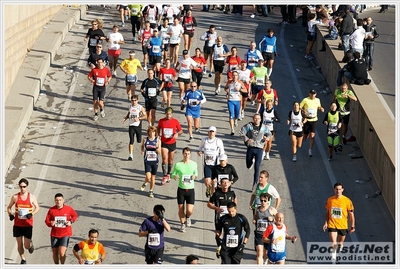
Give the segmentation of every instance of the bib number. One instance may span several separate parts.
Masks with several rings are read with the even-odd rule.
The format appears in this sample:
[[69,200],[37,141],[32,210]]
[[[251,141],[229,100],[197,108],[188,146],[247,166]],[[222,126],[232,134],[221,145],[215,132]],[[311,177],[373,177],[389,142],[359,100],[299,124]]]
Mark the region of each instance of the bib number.
[[99,86],[104,86],[105,84],[105,78],[99,78],[101,77],[97,78],[96,79],[96,85]]
[[184,185],[188,185],[191,184],[191,175],[183,175],[182,178],[182,182]]
[[90,38],[89,45],[92,46],[96,46],[98,42],[98,40],[94,38]]
[[149,97],[153,97],[156,96],[157,92],[157,89],[155,88],[148,88],[148,95]]
[[149,233],[148,238],[148,245],[153,246],[159,246],[160,244],[160,234],[158,233]]
[[67,220],[66,216],[56,216],[55,219],[55,223],[54,227],[62,228],[66,228],[66,224]]
[[157,153],[154,151],[147,151],[146,154],[146,160],[149,161],[156,161],[157,159]]
[[226,246],[230,248],[233,248],[238,246],[239,239],[238,235],[232,235],[228,234],[226,238]]
[[137,81],[137,76],[133,74],[127,74],[127,82],[134,83],[138,82]]
[[27,219],[26,215],[29,213],[29,209],[27,208],[18,208],[18,218],[21,219]]
[[267,45],[266,48],[266,52],[271,53],[273,52],[273,46],[269,45]]
[[167,138],[172,138],[173,136],[173,129],[171,128],[165,128],[163,129],[164,137]]

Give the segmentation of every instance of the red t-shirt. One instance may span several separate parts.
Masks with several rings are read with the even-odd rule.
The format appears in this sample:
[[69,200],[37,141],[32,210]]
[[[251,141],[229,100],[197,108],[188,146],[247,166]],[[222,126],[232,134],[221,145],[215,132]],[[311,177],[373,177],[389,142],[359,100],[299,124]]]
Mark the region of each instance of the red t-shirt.
[[[192,55],[192,59],[199,65],[197,66],[201,66],[201,64],[204,64],[205,66],[206,62],[205,60],[204,57],[200,56],[201,57],[193,56]],[[202,68],[203,67],[200,67],[192,70],[196,71],[194,72],[201,73],[203,71]]]
[[171,67],[167,69],[168,68],[164,67],[162,68],[161,68],[159,73],[160,75],[160,79],[165,82],[164,87],[172,87],[172,82],[174,78],[175,76],[176,78],[176,73],[175,69]]
[[95,85],[98,86],[105,86],[105,82],[106,83],[108,78],[111,77],[112,77],[110,70],[106,67],[105,67],[101,69],[100,68],[96,68],[92,69],[88,76],[89,78],[92,77],[95,81]]
[[[59,209],[56,205],[50,208],[46,216],[45,222],[48,227],[51,227],[51,231],[50,235],[53,237],[60,238],[67,236],[72,236],[72,226],[67,226],[63,224],[68,221],[75,222],[79,216],[73,208],[69,206],[64,204],[62,208]],[[53,226],[51,225],[51,221],[56,221],[56,224]]]
[[176,140],[174,136],[175,134],[176,133],[182,130],[182,128],[178,120],[174,118],[169,119],[163,118],[158,121],[158,125],[157,127],[161,140],[164,144],[172,144],[176,143]]

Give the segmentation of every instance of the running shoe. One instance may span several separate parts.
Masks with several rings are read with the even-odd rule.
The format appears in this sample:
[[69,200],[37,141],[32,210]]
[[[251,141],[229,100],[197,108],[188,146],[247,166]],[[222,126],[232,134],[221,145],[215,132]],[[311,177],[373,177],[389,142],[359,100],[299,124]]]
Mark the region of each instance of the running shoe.
[[27,264],[26,260],[24,259],[22,259],[20,264]]
[[170,176],[170,174],[167,174],[167,183],[169,183],[171,179]]
[[234,126],[237,127],[238,125],[238,120],[236,118],[234,121]]
[[125,25],[124,21],[123,23],[122,21],[121,27],[124,27]]
[[98,115],[95,115],[93,119],[95,120],[93,121],[97,121],[98,119]]
[[191,227],[192,223],[191,218],[190,217],[186,217],[186,225],[187,227]]
[[211,78],[212,77],[211,70],[208,76],[209,77]]
[[141,191],[144,191],[146,187],[147,184],[145,183],[144,182],[140,188]]
[[297,161],[297,156],[295,155],[293,155],[292,161],[295,162]]
[[270,160],[269,152],[266,152],[265,158],[266,160]]
[[256,104],[255,101],[252,101],[251,104],[253,106]]
[[117,76],[117,73],[115,69],[113,72],[114,77],[115,76]]
[[222,256],[220,254],[221,246],[218,246],[216,250],[216,257],[219,258]]
[[200,128],[195,128],[195,132],[198,133],[200,133]]
[[265,158],[266,154],[264,150],[263,152],[262,156],[262,160],[263,160],[267,159]]
[[181,224],[180,232],[186,232],[186,226],[183,222],[183,224]]
[[106,117],[105,116],[105,111],[103,109],[100,113],[102,118]]
[[133,156],[131,155],[129,155],[128,160],[131,160],[129,161],[133,160]]
[[163,177],[162,180],[161,185],[165,185],[168,181],[168,176],[167,175]]
[[31,240],[31,245],[29,249],[28,250],[31,255],[34,251],[34,246],[32,241]]
[[190,136],[189,138],[189,142],[193,141],[193,136]]
[[255,14],[254,13],[249,17],[254,18],[255,18]]
[[165,108],[165,103],[163,102],[161,102],[161,108],[165,109],[163,108]]
[[220,91],[219,87],[215,89],[215,95],[217,95],[221,92]]
[[149,196],[150,198],[154,198],[154,192],[153,191],[149,191]]
[[144,66],[143,69],[145,71],[149,70],[148,69],[147,66]]
[[328,161],[331,161],[333,157],[331,156],[330,155]]
[[339,144],[337,148],[337,150],[341,152],[343,149],[343,148],[342,144]]
[[131,101],[131,94],[128,94],[128,101]]
[[211,187],[207,187],[206,192],[206,197],[209,198],[211,197]]
[[231,134],[229,135],[234,136],[234,128],[233,130],[232,128],[231,133]]
[[312,151],[313,150],[309,149],[308,154],[309,157],[312,157]]

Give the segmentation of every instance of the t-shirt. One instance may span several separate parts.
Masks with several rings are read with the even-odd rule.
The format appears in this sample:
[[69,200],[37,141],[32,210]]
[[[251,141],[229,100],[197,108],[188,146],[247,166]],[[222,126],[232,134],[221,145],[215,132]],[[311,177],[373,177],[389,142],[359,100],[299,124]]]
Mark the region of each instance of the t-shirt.
[[184,32],[183,26],[179,24],[177,25],[172,25],[168,27],[167,33],[172,33],[172,35],[170,38],[170,44],[180,44],[181,40],[181,36]]
[[109,49],[113,50],[117,50],[120,49],[120,44],[117,43],[124,40],[124,39],[121,33],[117,32],[110,32],[107,37],[109,41]]
[[137,73],[137,67],[140,66],[141,66],[141,62],[137,59],[135,58],[131,60],[132,59],[128,58],[124,60],[123,60],[121,64],[119,65],[123,68],[127,70],[128,74],[132,74],[136,75]]
[[251,69],[251,71],[254,75],[254,83],[259,86],[264,86],[265,84],[266,79],[268,79],[268,69],[264,66],[260,67],[256,66]]
[[310,97],[305,97],[300,104],[300,109],[304,110],[307,114],[307,120],[310,122],[314,122],[318,120],[317,114],[319,106],[320,108],[321,106],[320,99],[318,98],[311,99]]
[[354,207],[352,201],[347,197],[343,195],[339,198],[335,197],[337,196],[332,196],[328,198],[325,208],[327,209],[329,216],[327,224],[329,229],[330,228],[343,229],[348,229],[348,217],[349,211],[353,211]]
[[174,166],[173,171],[171,174],[171,178],[173,178],[177,175],[179,175],[178,183],[178,187],[182,189],[194,189],[194,181],[192,178],[193,175],[198,176],[197,165],[197,163],[191,160],[190,159],[188,163],[184,163],[183,161],[177,162]]
[[164,144],[172,144],[176,143],[176,138],[175,140],[174,134],[182,130],[182,128],[178,120],[174,118],[169,119],[163,118],[158,121],[158,125],[157,127],[161,140]]

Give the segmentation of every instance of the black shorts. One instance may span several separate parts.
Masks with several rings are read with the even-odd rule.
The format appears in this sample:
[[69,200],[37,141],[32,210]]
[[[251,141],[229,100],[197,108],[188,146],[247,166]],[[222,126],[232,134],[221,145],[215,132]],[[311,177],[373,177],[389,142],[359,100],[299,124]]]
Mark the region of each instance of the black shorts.
[[156,175],[157,174],[158,166],[158,161],[144,161],[145,171],[145,173],[149,172],[153,175]]
[[164,44],[162,46],[162,50],[167,52],[169,47],[169,43]]
[[195,199],[195,194],[194,189],[182,189],[178,187],[177,192],[177,200],[178,204],[184,204],[185,200],[187,205],[188,204],[194,205]]
[[57,248],[61,246],[68,247],[69,243],[70,236],[61,237],[61,238],[52,237],[52,235],[50,239],[51,243],[51,248]]
[[249,93],[248,92],[244,93],[245,92],[240,92],[241,96],[245,98],[248,98],[249,97]]
[[119,10],[123,9],[124,10],[129,10],[129,7],[125,5],[120,5],[119,8]]
[[176,142],[172,144],[166,144],[162,142],[161,144],[161,148],[165,148],[168,149],[168,152],[174,152],[176,149]]
[[225,61],[223,60],[213,60],[214,67],[214,71],[216,72],[223,73],[224,65],[225,65]]
[[145,106],[146,112],[150,111],[152,109],[156,109],[157,107],[157,98],[155,97],[154,97],[147,99],[145,102]]
[[295,132],[291,130],[289,130],[289,134],[290,136],[293,135],[298,138],[302,137],[304,133],[302,132],[304,131]]
[[169,44],[169,47],[172,48],[173,48],[180,45],[179,43],[175,44]]
[[317,121],[308,121],[304,124],[303,128],[304,134],[308,135],[309,134],[312,132],[313,133],[315,133],[317,126]]
[[183,82],[185,84],[189,84],[191,81],[192,80],[178,77],[177,82]]
[[32,233],[33,229],[32,225],[31,227],[25,227],[13,226],[13,237],[19,237],[23,236],[28,239],[31,239],[32,237]]
[[159,56],[158,56],[153,55],[149,56],[149,61],[150,65],[155,65],[157,63],[161,63],[161,58],[163,57]]
[[261,90],[265,88],[265,86],[261,85],[259,85],[251,84],[251,90],[252,94],[258,94]]
[[136,139],[137,143],[141,143],[142,139],[142,126],[141,124],[138,126],[129,126],[129,136],[130,140],[129,144],[132,145],[134,144],[134,138],[136,134]]
[[188,38],[193,38],[194,36],[194,31],[184,31],[185,32],[182,34],[187,35],[190,37]]
[[157,23],[150,23],[150,28],[155,29],[157,28]]
[[263,51],[262,55],[264,59],[264,61],[274,60],[274,53],[264,52]]
[[146,244],[145,249],[145,260],[147,264],[153,264],[153,263],[157,264],[161,264],[163,261],[163,257],[164,247],[163,247],[159,249],[150,249]]
[[142,46],[142,52],[144,55],[149,53],[149,48],[146,47],[148,46]]
[[316,34],[314,33],[313,35],[309,33],[307,36],[307,40],[310,41],[315,41],[316,39]]
[[343,123],[344,124],[348,125],[350,116],[350,114],[346,114],[348,115],[342,115]]
[[258,245],[263,245],[265,249],[268,249],[268,243],[263,242],[262,240],[263,234],[261,234],[256,231],[254,231],[254,246],[256,247]]
[[208,54],[209,55],[213,53],[213,48],[206,45],[203,47],[203,50],[204,54]]
[[104,101],[105,96],[106,92],[106,87],[104,86],[98,86],[94,85],[93,88],[92,95],[93,93],[93,101],[98,101],[96,100]]
[[340,229],[332,228],[328,228],[328,233],[331,232],[336,232],[340,235],[342,236],[346,236],[348,233],[348,229]]
[[173,91],[173,87],[172,86],[170,87],[164,87],[163,86],[162,91],[171,92]]

